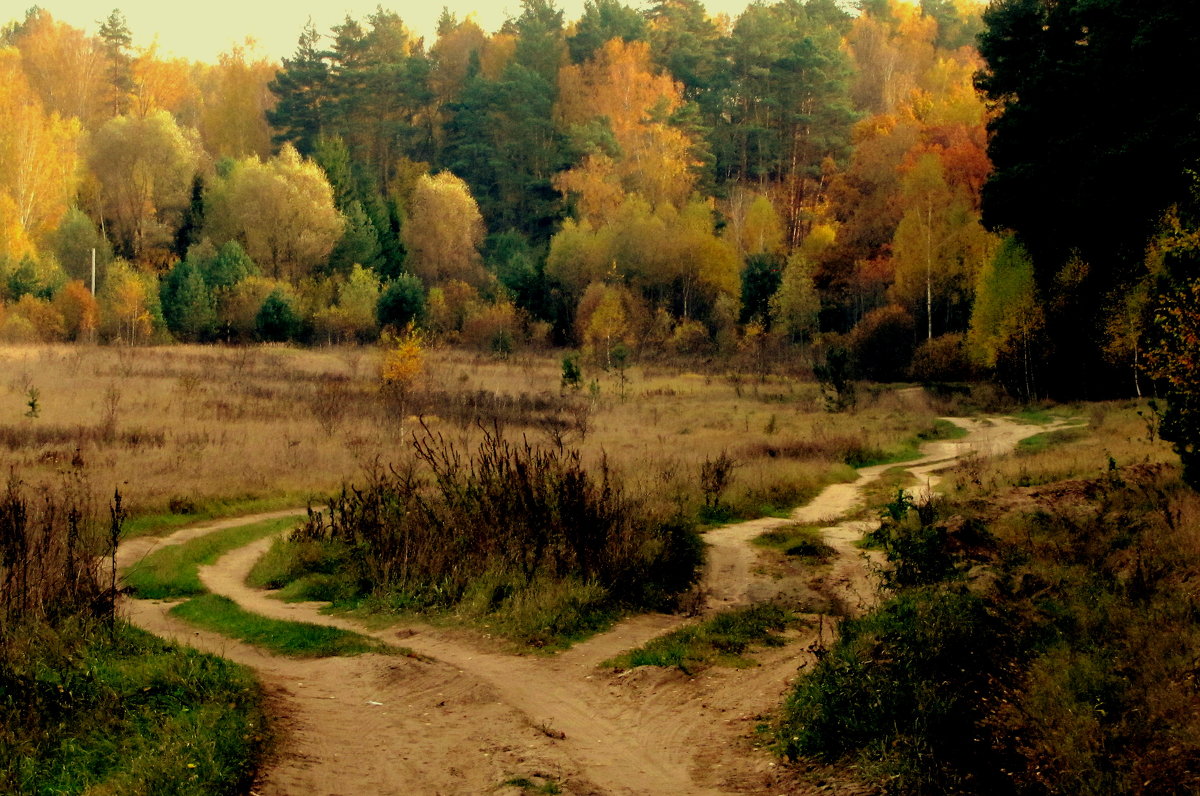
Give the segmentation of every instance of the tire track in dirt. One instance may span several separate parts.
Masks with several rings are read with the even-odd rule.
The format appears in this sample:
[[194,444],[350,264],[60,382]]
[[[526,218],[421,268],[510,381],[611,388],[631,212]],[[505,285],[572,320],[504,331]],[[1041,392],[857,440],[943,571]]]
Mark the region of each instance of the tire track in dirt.
[[[180,623],[167,614],[168,604],[131,601],[131,618],[142,627],[254,667],[265,686],[282,740],[254,792],[258,794],[333,794],[484,793],[513,777],[549,776],[568,794],[865,793],[870,789],[834,780],[817,786],[800,780],[751,743],[759,718],[778,707],[799,671],[812,663],[813,629],[795,633],[787,647],[757,653],[758,666],[743,670],[712,668],[692,678],[678,671],[644,668],[619,674],[597,669],[597,663],[687,622],[679,617],[651,614],[621,622],[613,629],[558,655],[517,655],[474,633],[416,625],[372,631],[347,618],[320,614],[321,603],[284,603],[245,585],[245,575],[273,540],[263,539],[231,552],[199,573],[206,587],[261,615],[345,628],[414,649],[422,658],[374,655],[313,661],[280,658]],[[894,465],[863,468],[856,483],[832,485],[788,519],[761,519],[708,531],[710,562],[704,581],[710,611],[769,598],[777,587],[755,571],[758,551],[748,543],[760,532],[792,522],[829,522],[859,506],[863,487]],[[922,458],[903,466],[922,479],[968,452],[984,456],[1006,452],[1021,438],[1048,429],[1005,421],[953,421],[968,431],[964,439],[926,444]],[[874,592],[863,553],[852,544],[871,523],[848,522],[823,529],[838,555],[827,582],[850,606],[869,606]],[[274,512],[180,531],[166,540],[132,540],[119,559],[132,564],[156,544],[179,543],[199,535],[288,513]]]

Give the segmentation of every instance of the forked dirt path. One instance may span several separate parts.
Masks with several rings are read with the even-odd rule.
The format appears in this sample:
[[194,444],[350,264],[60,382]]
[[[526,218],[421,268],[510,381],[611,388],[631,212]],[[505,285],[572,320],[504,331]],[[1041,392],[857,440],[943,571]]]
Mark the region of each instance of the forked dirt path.
[[[254,667],[264,685],[281,739],[254,792],[261,795],[517,793],[502,784],[512,779],[552,780],[567,794],[864,793],[862,787],[834,780],[818,784],[800,781],[754,744],[756,723],[779,705],[798,671],[811,663],[815,628],[796,632],[788,646],[756,654],[760,665],[747,669],[711,668],[692,678],[680,672],[645,668],[619,674],[597,668],[597,663],[685,623],[680,617],[652,615],[626,620],[611,630],[558,655],[517,655],[478,634],[414,625],[372,631],[349,619],[318,613],[323,604],[281,602],[245,585],[245,575],[272,541],[266,538],[231,552],[199,573],[207,588],[263,615],[353,629],[414,650],[419,657],[368,655],[312,661],[279,658],[211,633],[199,632],[166,614],[170,604],[130,600],[130,618],[144,628]],[[889,465],[862,469],[859,481],[829,487],[788,519],[762,519],[708,531],[710,563],[704,582],[711,611],[771,597],[773,581],[756,572],[758,552],[748,542],[762,531],[790,522],[830,523],[824,534],[838,554],[826,582],[852,610],[870,604],[874,592],[863,554],[852,545],[868,524],[834,521],[860,504],[862,486],[879,477]],[[964,439],[926,444],[923,457],[904,466],[921,479],[969,452],[985,457],[1008,451],[1022,438],[1048,429],[1000,420],[954,420],[969,433]],[[189,528],[163,540],[133,540],[122,547],[119,562],[130,565],[155,545],[176,543],[209,532],[286,514],[279,512]]]

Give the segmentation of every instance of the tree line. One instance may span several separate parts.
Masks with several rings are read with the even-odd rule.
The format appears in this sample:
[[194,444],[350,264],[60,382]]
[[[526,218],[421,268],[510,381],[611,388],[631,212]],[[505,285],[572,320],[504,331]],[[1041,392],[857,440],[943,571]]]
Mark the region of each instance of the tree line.
[[[391,10],[300,33],[294,54],[276,65],[239,46],[211,65],[161,58],[154,47],[138,47],[118,10],[89,34],[35,8],[0,33],[0,262],[5,308],[0,337],[49,339],[94,334],[125,339],[370,339],[383,324],[416,321],[437,334],[503,350],[526,341],[575,346],[606,362],[617,345],[634,352],[726,352],[746,345],[849,347],[863,376],[949,378],[990,371],[1019,397],[1140,392],[1163,378],[1158,297],[1186,268],[1194,218],[1195,102],[1171,88],[1174,77],[1195,72],[1186,56],[1197,35],[1196,12],[1178,0],[1085,2],[900,0],[787,0],[749,5],[737,18],[710,15],[698,0],[664,0],[640,12],[616,0],[588,0],[580,19],[567,20],[551,0],[529,0],[494,33],[445,10],[432,44],[413,34]],[[99,289],[90,305],[90,250],[99,252]]]

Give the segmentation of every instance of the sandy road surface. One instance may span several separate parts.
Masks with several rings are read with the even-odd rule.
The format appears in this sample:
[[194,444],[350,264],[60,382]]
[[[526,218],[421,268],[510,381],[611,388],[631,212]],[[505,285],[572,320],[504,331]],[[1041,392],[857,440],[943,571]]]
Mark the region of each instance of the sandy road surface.
[[[747,669],[710,669],[691,679],[679,672],[646,668],[619,674],[596,668],[601,661],[682,624],[682,618],[660,615],[640,616],[558,655],[515,655],[477,634],[417,626],[368,631],[349,619],[319,614],[320,604],[286,604],[244,584],[245,575],[272,541],[264,539],[229,553],[200,574],[206,587],[260,614],[354,629],[415,650],[420,658],[376,655],[309,661],[280,658],[206,632],[199,632],[165,614],[170,605],[131,600],[130,617],[143,627],[254,667],[264,684],[282,739],[254,792],[261,794],[445,794],[494,792],[501,783],[517,777],[553,779],[567,794],[798,794],[819,792],[816,785],[800,782],[752,743],[759,718],[778,706],[798,670],[810,664],[815,631],[797,632],[789,646],[756,654],[761,665]],[[711,561],[704,581],[711,611],[770,597],[775,585],[756,571],[758,552],[748,542],[763,531],[789,522],[830,523],[824,535],[839,553],[826,582],[851,610],[869,605],[874,594],[863,553],[852,545],[868,524],[835,520],[860,504],[862,487],[891,466],[861,469],[858,482],[831,486],[787,519],[761,519],[708,531]],[[1004,420],[955,422],[969,432],[964,439],[926,444],[923,457],[905,467],[922,479],[969,451],[985,456],[1009,451],[1019,439],[1047,429]],[[156,545],[178,543],[205,533],[288,513],[278,512],[186,529],[164,540],[133,540],[123,547],[119,561],[128,566]],[[835,781],[824,783],[820,793],[863,793],[863,788]]]

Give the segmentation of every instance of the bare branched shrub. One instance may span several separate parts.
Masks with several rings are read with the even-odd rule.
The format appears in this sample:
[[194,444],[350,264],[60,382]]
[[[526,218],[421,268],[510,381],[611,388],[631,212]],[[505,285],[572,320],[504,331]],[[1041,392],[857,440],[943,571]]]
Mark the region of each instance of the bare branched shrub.
[[585,470],[579,451],[508,442],[495,428],[484,431],[481,443],[469,451],[428,430],[413,442],[413,456],[404,466],[374,469],[364,486],[344,489],[325,512],[310,511],[308,522],[294,534],[293,541],[339,542],[347,546],[353,576],[365,592],[397,594],[414,606],[451,607],[484,583],[490,584],[490,602],[497,605],[540,583],[568,581],[598,585],[609,605],[658,606],[693,584],[700,561],[700,545],[689,524],[677,519],[652,517],[641,503],[627,495],[619,478],[603,460],[595,473]]
[[719,510],[721,503],[721,497],[731,483],[734,470],[738,464],[727,452],[723,452],[715,458],[706,457],[700,468],[700,485],[704,500],[704,509],[708,514]]
[[314,417],[326,436],[332,436],[342,424],[347,408],[347,379],[330,376],[318,383],[310,401],[310,408]]
[[42,491],[39,497],[32,497],[26,487],[15,477],[9,479],[0,500],[0,661],[16,635],[27,625],[41,623],[52,626],[69,619],[112,621],[115,599],[115,552],[124,516],[120,508],[120,498],[117,494],[110,523],[106,528],[96,517],[81,481],[68,479],[58,490]]

